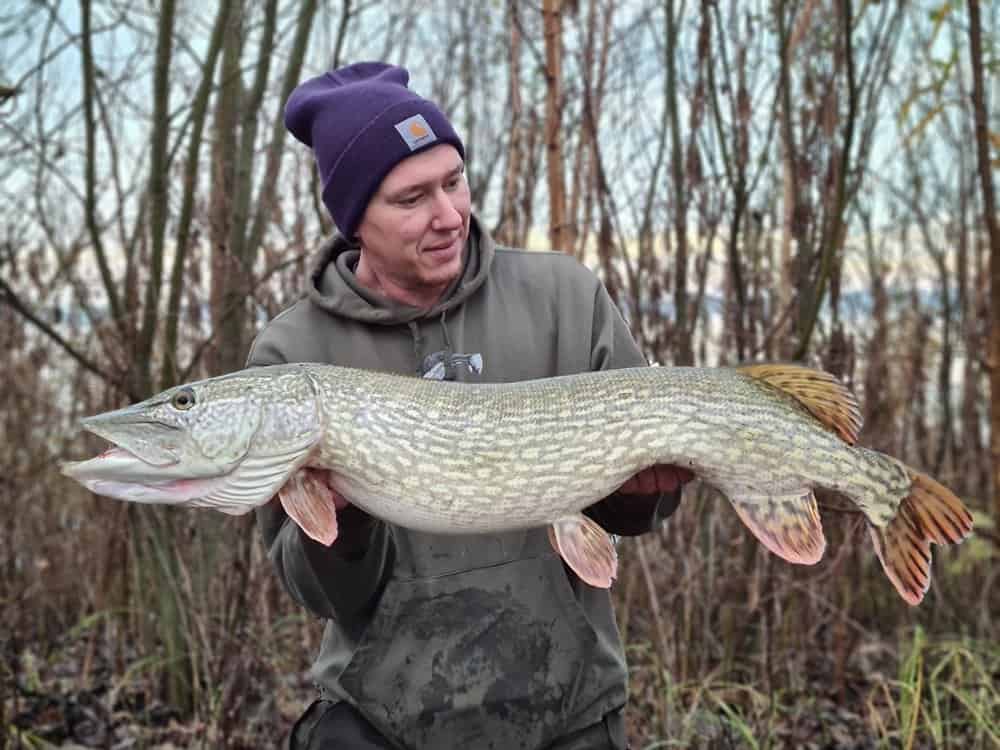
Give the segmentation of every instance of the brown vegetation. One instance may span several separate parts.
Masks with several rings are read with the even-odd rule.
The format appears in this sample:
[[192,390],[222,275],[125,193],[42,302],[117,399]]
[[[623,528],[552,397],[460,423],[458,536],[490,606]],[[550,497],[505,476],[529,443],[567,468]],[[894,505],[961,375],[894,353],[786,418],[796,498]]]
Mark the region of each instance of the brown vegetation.
[[932,590],[918,609],[901,603],[877,565],[860,517],[836,495],[820,498],[829,550],[814,568],[791,567],[762,550],[718,496],[695,486],[661,533],[625,542],[615,597],[632,670],[631,736],[635,747],[986,748],[1000,746],[1000,531],[1000,242],[992,180],[1000,139],[1000,112],[985,82],[996,79],[1000,6],[980,3],[706,2],[581,0],[482,4],[224,0],[216,5],[81,1],[78,6],[20,0],[0,17],[0,197],[0,345],[5,353],[0,401],[0,735],[4,747],[258,747],[275,745],[312,695],[305,674],[321,629],[280,590],[249,519],[128,505],[89,495],[59,476],[58,462],[100,449],[74,429],[76,418],[141,398],[164,385],[240,367],[256,327],[297,297],[308,257],[331,227],[320,206],[311,158],[281,126],[281,105],[294,83],[337,62],[378,57],[409,65],[415,86],[438,99],[467,139],[469,181],[478,211],[502,241],[522,245],[544,236],[599,271],[650,358],[670,365],[798,358],[836,372],[860,394],[866,419],[862,441],[925,469],[956,490],[976,513],[977,533],[958,549],[936,550]]

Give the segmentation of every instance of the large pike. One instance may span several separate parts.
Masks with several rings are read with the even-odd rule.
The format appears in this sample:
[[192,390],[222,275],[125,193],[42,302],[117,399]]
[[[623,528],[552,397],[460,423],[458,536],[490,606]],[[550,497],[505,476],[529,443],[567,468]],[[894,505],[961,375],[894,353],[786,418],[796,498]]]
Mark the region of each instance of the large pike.
[[757,365],[738,368],[635,368],[504,384],[462,384],[314,364],[292,364],[250,369],[173,388],[141,403],[85,419],[82,426],[116,445],[92,460],[66,464],[63,471],[96,493],[130,501],[208,507],[240,515],[278,495],[288,514],[313,538],[330,545],[338,534],[331,489],[372,515],[402,526],[434,532],[471,533],[550,525],[552,544],[584,581],[609,587],[618,563],[608,534],[580,511],[611,493],[639,470],[660,462],[686,467],[726,496],[754,535],[770,550],[792,563],[813,564],[822,557],[826,545],[813,488],[829,488],[849,498],[866,517],[875,549],[892,584],[910,605],[920,602],[930,583],[930,543],[958,543],[972,531],[972,517],[960,500],[942,485],[887,455],[855,445],[862,418],[852,394],[831,375],[797,366]]

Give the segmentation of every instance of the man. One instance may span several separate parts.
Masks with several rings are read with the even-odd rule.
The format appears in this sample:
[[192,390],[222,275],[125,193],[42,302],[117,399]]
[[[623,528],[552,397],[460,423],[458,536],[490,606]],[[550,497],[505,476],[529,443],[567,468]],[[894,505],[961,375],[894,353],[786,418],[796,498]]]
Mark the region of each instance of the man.
[[[284,585],[298,602],[327,622],[322,647],[312,672],[323,694],[292,730],[292,748],[551,748],[561,750],[626,747],[621,711],[626,701],[626,664],[608,592],[584,584],[560,562],[543,529],[475,536],[434,535],[391,526],[338,499],[338,540],[328,548],[307,538],[274,500],[258,513],[262,533]],[[322,75],[298,86],[287,103],[284,121],[294,136],[313,149],[323,183],[323,200],[341,233],[322,249],[305,298],[271,322],[255,341],[249,365],[310,361],[480,382],[514,381],[646,363],[601,283],[568,255],[499,249],[471,213],[462,142],[438,107],[409,90],[404,68],[364,62]],[[635,535],[654,528],[677,507],[680,485],[691,476],[674,467],[652,467],[586,512],[613,534]]]

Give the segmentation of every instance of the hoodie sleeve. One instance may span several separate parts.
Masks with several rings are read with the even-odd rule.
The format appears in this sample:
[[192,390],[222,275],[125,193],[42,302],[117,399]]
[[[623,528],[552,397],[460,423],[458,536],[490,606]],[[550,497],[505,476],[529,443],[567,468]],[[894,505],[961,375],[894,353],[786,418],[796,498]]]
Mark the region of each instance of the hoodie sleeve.
[[[270,558],[284,587],[298,603],[317,616],[335,620],[346,630],[354,632],[366,619],[367,615],[376,604],[391,570],[393,561],[391,535],[387,526],[358,508],[350,506],[337,512],[338,538],[329,548],[307,537],[285,512],[276,497],[256,511],[257,522]],[[284,363],[288,361],[279,347],[262,335],[253,346],[247,363],[249,367]]]
[[[633,536],[658,529],[662,522],[677,509],[682,492],[679,488],[676,492],[651,495],[623,495],[616,493],[586,509],[585,513],[611,533],[626,536]],[[644,366],[648,363],[634,340],[618,309],[614,304],[603,285],[598,282],[594,296],[591,353],[591,370],[601,370]]]

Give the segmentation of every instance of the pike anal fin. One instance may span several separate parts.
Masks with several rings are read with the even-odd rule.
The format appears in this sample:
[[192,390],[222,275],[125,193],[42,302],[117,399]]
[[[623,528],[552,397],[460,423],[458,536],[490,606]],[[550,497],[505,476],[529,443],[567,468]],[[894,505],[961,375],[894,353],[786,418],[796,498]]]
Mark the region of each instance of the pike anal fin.
[[329,471],[304,467],[294,473],[278,492],[278,496],[285,511],[299,526],[307,536],[322,544],[329,546],[336,540],[338,533],[335,500],[339,496],[329,483]]
[[907,468],[912,483],[909,494],[902,501],[895,517],[883,529],[870,524],[869,531],[877,555],[889,580],[908,604],[915,605],[920,603],[929,587],[931,578],[931,560],[930,543],[947,544],[959,543],[972,532],[973,518],[962,502],[949,490],[928,476]]
[[726,493],[740,518],[753,534],[767,549],[789,562],[809,565],[817,563],[823,556],[826,544],[815,497],[811,489],[805,488],[783,495],[749,495],[745,493]]
[[617,553],[609,535],[601,526],[581,513],[556,519],[550,527],[549,532],[550,540],[554,548],[580,579],[592,586],[599,588],[609,588],[617,573]]

